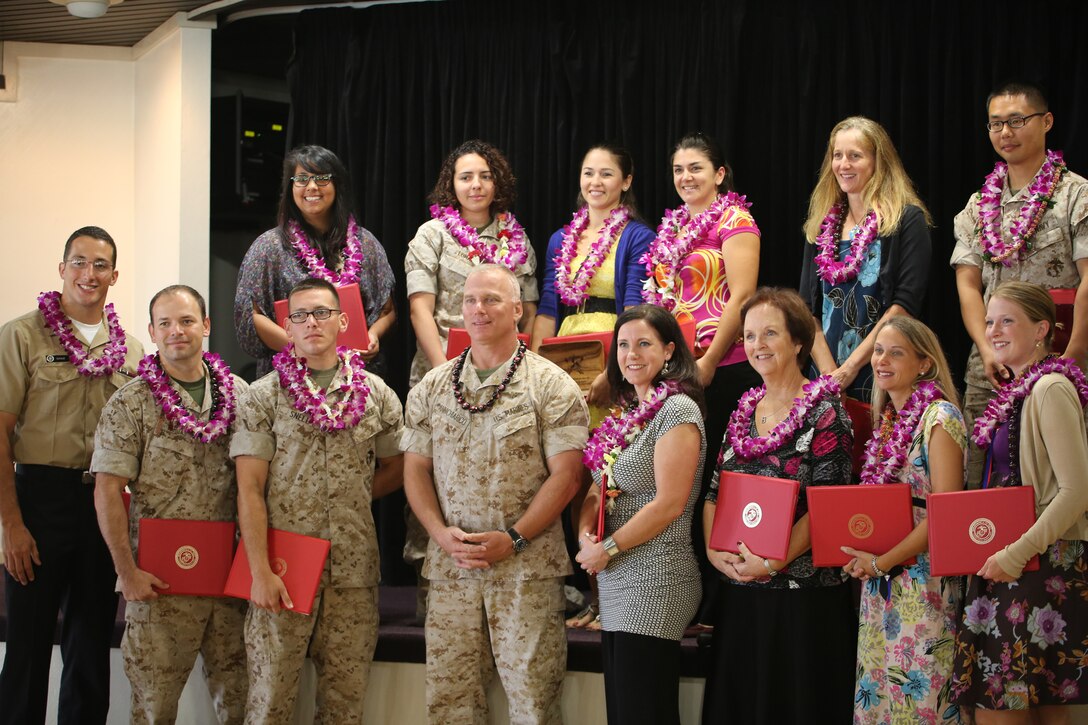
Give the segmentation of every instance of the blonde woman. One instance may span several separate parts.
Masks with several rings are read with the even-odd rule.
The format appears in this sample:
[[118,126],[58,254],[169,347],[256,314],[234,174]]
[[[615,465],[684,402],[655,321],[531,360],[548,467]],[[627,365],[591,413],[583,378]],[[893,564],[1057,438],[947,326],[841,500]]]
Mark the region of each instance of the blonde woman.
[[858,116],[845,119],[832,129],[816,187],[810,196],[808,216],[804,226],[806,244],[800,289],[819,325],[812,357],[821,374],[831,374],[848,394],[860,400],[869,400],[873,373],[869,364],[878,324],[897,315],[919,316],[927,287],[931,252],[930,215],[917,195],[887,132],[876,121]]
[[[846,547],[842,550],[852,557],[843,570],[863,581],[860,604],[854,710],[854,722],[860,725],[875,725],[915,718],[934,723],[959,723],[959,708],[950,701],[955,624],[961,597],[961,580],[957,577],[935,577],[930,574],[926,501],[929,494],[962,490],[966,430],[946,358],[934,333],[919,321],[900,315],[888,320],[878,328],[871,363],[874,373],[874,431],[866,449],[866,461],[862,471],[862,484],[908,483],[912,489],[914,529],[899,543],[881,554]],[[915,557],[914,564],[903,563]]]

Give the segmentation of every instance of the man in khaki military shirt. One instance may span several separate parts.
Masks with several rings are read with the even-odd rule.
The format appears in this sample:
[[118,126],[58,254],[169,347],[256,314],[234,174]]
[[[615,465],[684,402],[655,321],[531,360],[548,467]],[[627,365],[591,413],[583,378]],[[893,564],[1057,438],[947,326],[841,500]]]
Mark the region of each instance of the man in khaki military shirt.
[[[394,393],[380,378],[365,372],[356,350],[339,356],[336,346],[337,334],[351,322],[338,308],[336,288],[321,279],[306,279],[294,287],[289,296],[290,313],[284,324],[292,346],[272,359],[276,370],[255,382],[241,399],[237,431],[230,446],[237,465],[239,522],[253,577],[251,602],[244,627],[250,677],[246,722],[281,723],[290,720],[297,697],[300,670],[308,651],[317,669],[317,718],[326,723],[361,723],[370,665],[377,639],[379,554],[370,501],[400,487],[402,460],[397,444],[402,425],[402,406]],[[330,540],[331,548],[311,617],[292,612],[293,603],[280,578],[270,569],[266,542],[269,527]]]
[[[243,721],[247,683],[243,629],[245,602],[231,598],[170,595],[169,583],[136,566],[140,519],[174,519],[233,522],[236,517],[236,489],[233,464],[227,453],[237,397],[248,387],[215,356],[204,357],[202,343],[211,331],[204,298],[193,288],[177,284],[160,291],[151,299],[149,333],[159,352],[143,360],[139,377],[119,390],[104,407],[97,429],[91,469],[97,476],[96,499],[100,527],[111,552],[126,605],[126,630],[121,646],[125,671],[132,686],[131,715],[133,723],[164,723],[176,720],[179,698],[199,653],[203,655],[204,671],[220,723]],[[121,493],[127,484],[132,490],[131,514],[124,509]]]
[[109,288],[117,281],[116,247],[108,232],[98,227],[83,227],[68,237],[59,269],[63,291],[42,293],[38,308],[4,325],[0,332],[0,488],[0,524],[3,530],[7,624],[6,654],[0,678],[0,723],[42,723],[45,719],[50,659],[58,611],[65,613],[60,643],[63,663],[57,722],[84,725],[105,722],[109,705],[109,649],[117,607],[112,562],[96,522],[89,464],[100,411],[114,391],[130,379],[143,352],[139,343],[124,332],[106,299]]
[[433,724],[477,723],[486,720],[485,673],[496,668],[509,700],[512,723],[559,723],[559,697],[566,666],[562,578],[571,572],[559,517],[581,482],[581,456],[587,437],[588,413],[579,388],[560,368],[525,349],[516,336],[521,309],[517,279],[504,266],[482,265],[470,272],[465,282],[463,312],[472,345],[465,354],[432,370],[409,394],[402,448],[405,452],[405,487],[411,506],[431,537],[423,573],[431,582],[426,628],[428,717]]
[[[1076,359],[1084,368],[1088,350],[1088,180],[1065,169],[1029,238],[1009,231],[1032,196],[1031,187],[1047,161],[1046,135],[1055,122],[1041,89],[1028,83],[1008,83],[993,91],[987,102],[987,125],[990,141],[1008,169],[1000,190],[1000,243],[1017,249],[1004,262],[993,257],[1002,253],[981,233],[979,193],[974,194],[953,222],[956,245],[950,261],[955,270],[963,322],[974,344],[967,363],[964,414],[969,429],[994,395],[993,386],[1009,375],[994,362],[993,353],[985,337],[986,306],[994,289],[1003,281],[1016,280],[1036,283],[1050,289],[1073,288],[1077,290],[1073,313],[1073,328],[1065,354]],[[978,486],[982,475],[983,457],[976,445],[970,443],[967,478],[969,485]]]

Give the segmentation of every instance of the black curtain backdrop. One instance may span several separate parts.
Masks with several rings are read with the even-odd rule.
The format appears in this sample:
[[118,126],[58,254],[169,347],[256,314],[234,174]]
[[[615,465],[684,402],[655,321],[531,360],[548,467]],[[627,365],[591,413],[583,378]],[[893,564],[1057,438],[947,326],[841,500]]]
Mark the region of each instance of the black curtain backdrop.
[[[924,318],[940,336],[959,382],[970,345],[959,316],[953,271],[946,265],[953,246],[952,220],[997,160],[984,129],[986,95],[995,84],[1013,76],[1041,81],[1048,89],[1055,122],[1048,145],[1064,151],[1071,169],[1088,174],[1086,142],[1076,131],[1085,121],[1088,20],[1088,2],[970,2],[838,0],[806,3],[738,0],[675,3],[473,0],[448,1],[301,12],[295,26],[295,52],[287,70],[292,99],[291,144],[318,143],[337,151],[352,173],[360,222],[379,236],[397,277],[398,329],[384,344],[391,384],[403,397],[414,343],[403,284],[405,250],[417,227],[429,218],[426,200],[444,156],[461,141],[478,136],[504,149],[518,178],[517,215],[535,245],[540,270],[549,234],[571,219],[581,158],[591,143],[616,139],[632,150],[636,163],[634,186],[644,218],[655,227],[664,209],[678,205],[668,165],[674,141],[688,130],[703,130],[719,139],[734,170],[737,190],[747,196],[762,233],[760,284],[798,286],[807,203],[833,124],[851,114],[869,115],[887,128],[935,222],[933,260]],[[404,572],[392,565],[400,546],[399,502],[393,499],[382,514],[386,581],[404,581]]]

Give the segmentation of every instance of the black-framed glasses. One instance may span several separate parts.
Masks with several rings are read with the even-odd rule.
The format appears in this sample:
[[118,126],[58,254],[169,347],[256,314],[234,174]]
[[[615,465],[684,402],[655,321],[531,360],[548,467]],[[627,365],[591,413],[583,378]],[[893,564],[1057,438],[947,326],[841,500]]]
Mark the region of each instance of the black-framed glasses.
[[104,260],[96,260],[92,261],[82,257],[76,257],[66,261],[65,264],[73,267],[78,270],[82,270],[89,266],[97,273],[102,274],[110,271],[113,267],[112,263]]
[[987,122],[986,126],[989,132],[994,133],[1001,132],[1006,123],[1011,129],[1019,129],[1024,127],[1029,119],[1044,115],[1048,112],[1038,112],[1025,116],[1015,116],[1005,120],[992,120]]
[[288,315],[288,319],[295,324],[301,324],[305,323],[308,317],[312,315],[315,320],[322,321],[327,320],[331,317],[333,313],[341,313],[339,309],[318,308],[318,309],[307,311],[299,310]]
[[295,186],[302,188],[308,186],[311,180],[319,187],[324,187],[331,183],[333,176],[332,174],[324,174],[314,175],[303,174],[290,177]]

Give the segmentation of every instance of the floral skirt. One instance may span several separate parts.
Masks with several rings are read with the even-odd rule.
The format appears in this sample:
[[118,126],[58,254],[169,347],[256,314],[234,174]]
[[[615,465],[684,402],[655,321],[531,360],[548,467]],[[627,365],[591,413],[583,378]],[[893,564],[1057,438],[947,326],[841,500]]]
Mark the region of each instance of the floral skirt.
[[953,696],[960,705],[996,710],[1022,710],[1040,706],[1088,703],[1088,678],[1079,675],[1088,665],[1088,559],[1084,540],[1058,540],[1040,556],[1039,571],[1026,572],[1015,582],[1009,584],[992,582],[972,576],[965,601],[965,608],[956,637]]

